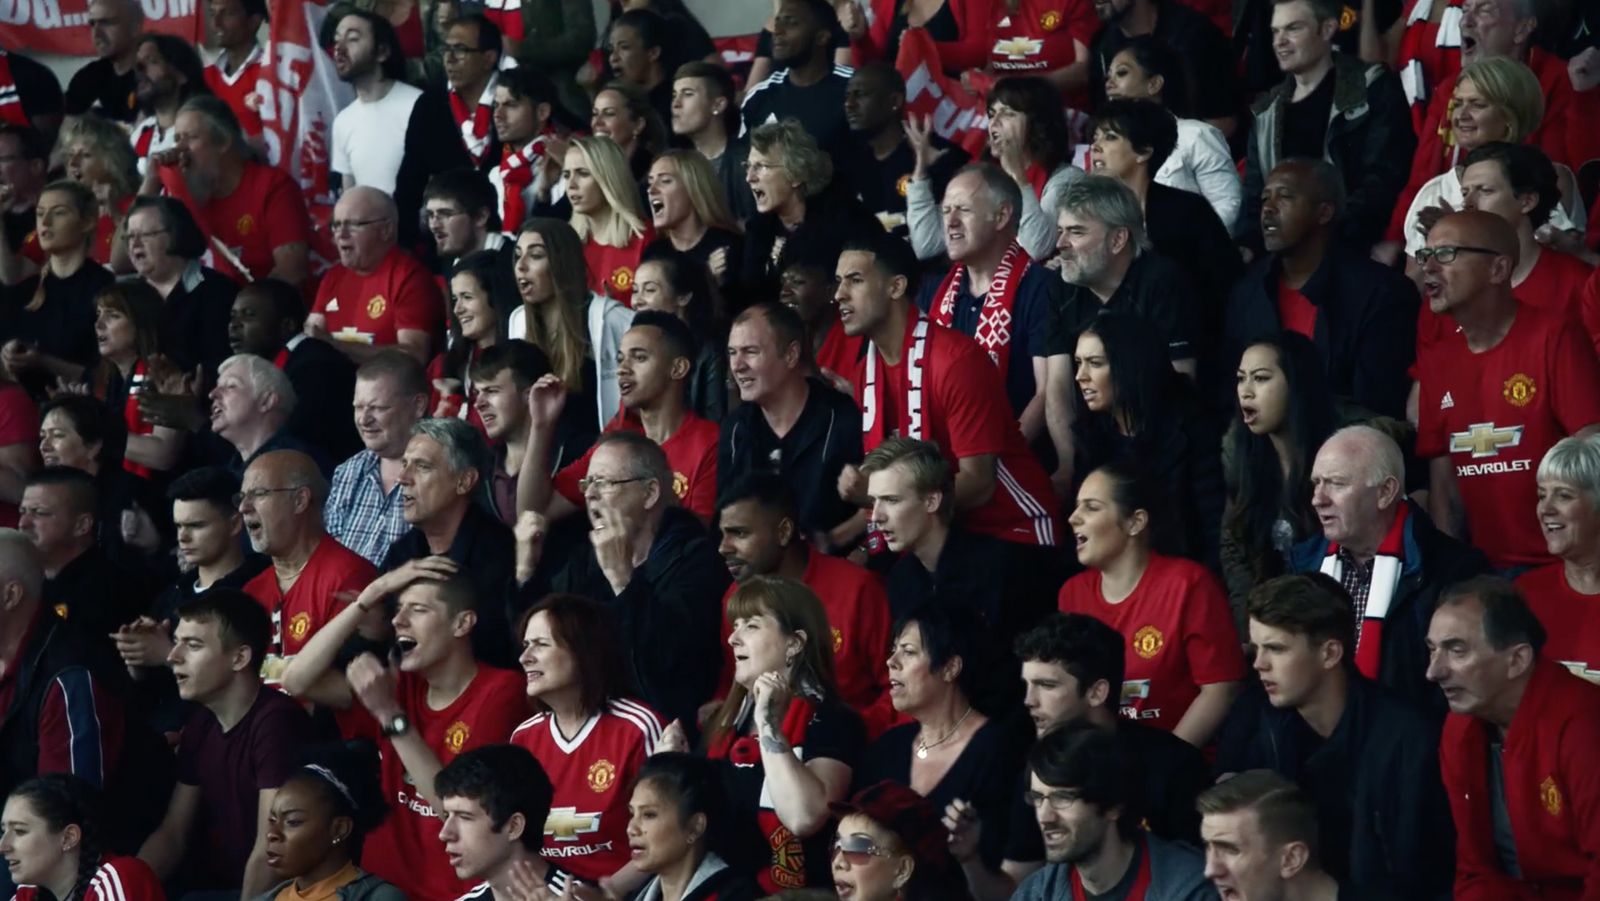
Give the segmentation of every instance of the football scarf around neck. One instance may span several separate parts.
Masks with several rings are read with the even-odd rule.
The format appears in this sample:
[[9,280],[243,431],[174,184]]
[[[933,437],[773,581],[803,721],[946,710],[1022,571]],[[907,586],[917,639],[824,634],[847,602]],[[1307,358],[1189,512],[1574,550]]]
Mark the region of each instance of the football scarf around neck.
[[30,125],[29,120],[20,98],[20,91],[14,80],[9,62],[9,56],[4,50],[0,50],[0,120],[20,125]]
[[[1374,560],[1370,586],[1362,620],[1359,624],[1355,660],[1358,671],[1368,678],[1377,679],[1381,659],[1381,647],[1384,622],[1391,609],[1403,571],[1405,530],[1409,515],[1409,506],[1402,502],[1388,532],[1380,544]],[[1338,557],[1339,546],[1332,541],[1319,571],[1337,580],[1341,580],[1343,564]]]
[[507,147],[501,162],[496,170],[500,184],[502,230],[514,234],[520,227],[526,215],[526,204],[524,193],[534,180],[537,166],[544,158],[548,133],[538,135],[523,148],[516,150]]
[[[139,398],[144,391],[147,381],[147,365],[145,360],[141,359],[136,362],[129,378],[129,385],[124,405],[124,421],[129,435],[148,435],[153,433],[153,427],[141,416]],[[123,469],[132,475],[148,479],[153,474],[149,468],[128,459],[125,452],[122,463]]]
[[488,148],[490,127],[493,109],[493,94],[497,79],[491,77],[475,108],[469,116],[464,102],[457,91],[451,90],[448,94],[452,114],[459,127],[463,143],[475,166],[481,163]]
[[[1008,372],[1012,335],[1013,312],[1018,286],[1033,261],[1017,241],[1013,241],[1007,248],[992,276],[987,292],[983,299],[978,323],[973,337],[986,352],[1002,374]],[[969,269],[965,264],[954,264],[935,295],[941,299],[933,306],[932,317],[936,324],[953,328],[956,305]]]
[[[757,873],[757,881],[766,892],[773,894],[789,889],[804,887],[806,868],[804,848],[798,837],[782,824],[767,800],[764,787],[762,801],[757,811],[757,820],[764,838],[772,851],[772,857]],[[707,747],[707,758],[725,760],[737,767],[761,766],[761,749],[757,736],[741,734],[734,729]],[[812,700],[796,695],[791,700],[781,724],[781,732],[791,748],[797,750],[803,746],[807,729],[815,714],[816,708]],[[747,696],[737,722],[745,722],[753,712],[753,701]]]
[[902,348],[902,359],[906,368],[907,395],[896,411],[899,419],[907,424],[900,430],[900,422],[889,422],[889,413],[885,408],[887,379],[879,375],[880,355],[875,344],[869,343],[866,351],[865,374],[862,390],[862,425],[864,450],[871,450],[896,433],[918,440],[923,438],[925,413],[923,392],[925,375],[924,366],[931,323],[928,319],[919,315],[910,330],[909,339]]

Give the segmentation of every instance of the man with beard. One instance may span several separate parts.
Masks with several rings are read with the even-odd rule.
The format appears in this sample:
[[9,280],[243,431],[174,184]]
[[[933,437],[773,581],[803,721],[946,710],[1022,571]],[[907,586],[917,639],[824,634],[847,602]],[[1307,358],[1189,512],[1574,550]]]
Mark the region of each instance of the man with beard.
[[143,5],[137,0],[93,0],[88,7],[90,36],[97,58],[79,69],[70,80],[65,96],[66,115],[80,115],[92,109],[115,121],[130,123],[134,121],[138,107],[136,95],[135,72],[137,42],[144,23]]
[[823,150],[832,153],[845,147],[850,129],[844,114],[845,92],[853,70],[833,63],[833,31],[838,17],[827,0],[783,0],[777,8],[772,27],[773,61],[777,71],[761,82],[748,88],[741,111],[746,131],[766,123],[789,119],[797,119]]
[[264,54],[256,37],[269,15],[266,0],[209,0],[208,5],[210,23],[219,54],[204,70],[205,83],[215,95],[223,99],[234,112],[246,134],[253,138],[263,133],[259,111],[263,99],[256,93]]
[[1040,738],[1028,755],[1030,786],[1023,799],[1032,806],[1042,835],[1047,865],[1021,883],[1012,901],[1045,901],[1049,899],[1090,897],[1106,901],[1214,901],[1218,895],[1203,875],[1204,860],[1194,849],[1144,832],[1140,826],[1143,777],[1137,757],[1129,754],[1113,734],[1087,723],[1074,723],[1057,728]]
[[331,169],[341,174],[345,190],[362,184],[393,195],[406,147],[405,139],[412,113],[423,92],[404,81],[405,58],[393,26],[384,17],[354,9],[341,18],[333,34],[332,56],[336,75],[354,89],[356,99],[337,113],[333,123]]
[[1226,35],[1193,5],[1169,0],[1094,0],[1094,11],[1103,24],[1090,42],[1089,87],[1094,108],[1098,109],[1107,99],[1105,84],[1110,63],[1132,37],[1148,35],[1173,50],[1185,62],[1187,71],[1199,77],[1192,78],[1190,106],[1182,115],[1206,120],[1231,137],[1237,124],[1239,95],[1234,76],[1234,55]]
[[1121,309],[1143,317],[1166,336],[1174,368],[1194,376],[1198,367],[1189,312],[1198,305],[1190,282],[1176,264],[1150,250],[1141,205],[1131,189],[1109,176],[1090,175],[1078,179],[1064,191],[1056,220],[1060,230],[1057,242],[1062,278],[1070,285],[1062,310],[1069,348],[1076,346],[1078,336],[1102,313]]
[[344,546],[326,532],[323,523],[323,506],[328,494],[328,484],[309,455],[289,450],[266,453],[255,459],[245,472],[237,503],[252,549],[268,557],[272,563],[242,588],[272,615],[272,638],[263,662],[262,679],[276,686],[288,661],[343,608],[342,595],[360,593],[377,575],[372,564]]
[[[910,240],[906,217],[907,193],[917,159],[904,129],[906,90],[905,80],[891,63],[879,61],[857,68],[849,78],[844,97],[844,113],[851,132],[850,151],[841,159],[838,171],[867,208],[895,236]],[[969,159],[967,152],[934,135],[935,146],[942,151],[930,170],[933,197],[943,197],[946,184]]]
[[191,96],[208,91],[204,79],[201,59],[189,44],[174,36],[161,34],[148,34],[138,41],[135,57],[135,91],[143,117],[135,126],[130,136],[141,175],[146,175],[151,167],[150,157],[175,147],[174,125],[181,105]]
[[508,240],[502,229],[503,223],[496,213],[498,203],[495,189],[488,176],[471,168],[458,168],[437,173],[429,179],[423,197],[425,226],[433,238],[437,275],[447,281],[454,263],[476,251],[491,251],[500,254],[510,269],[514,253],[514,241]]

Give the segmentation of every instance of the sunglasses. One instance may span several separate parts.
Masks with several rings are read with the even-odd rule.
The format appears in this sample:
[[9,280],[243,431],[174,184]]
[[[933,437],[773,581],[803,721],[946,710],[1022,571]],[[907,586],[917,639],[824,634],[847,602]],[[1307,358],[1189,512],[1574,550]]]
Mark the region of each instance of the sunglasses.
[[863,866],[869,863],[871,858],[886,858],[894,856],[892,852],[876,845],[870,837],[862,834],[838,835],[833,844],[833,857],[842,856],[853,866]]

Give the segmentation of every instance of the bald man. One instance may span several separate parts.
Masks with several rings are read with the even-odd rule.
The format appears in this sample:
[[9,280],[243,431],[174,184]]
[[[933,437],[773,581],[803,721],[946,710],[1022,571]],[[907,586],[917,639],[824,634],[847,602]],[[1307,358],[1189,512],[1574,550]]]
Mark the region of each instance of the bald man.
[[1580,323],[1518,302],[1511,291],[1520,245],[1514,229],[1500,217],[1481,210],[1445,215],[1429,233],[1426,246],[1417,253],[1424,297],[1430,311],[1453,320],[1454,332],[1420,350],[1417,455],[1430,461],[1430,511],[1441,528],[1458,537],[1469,537],[1499,569],[1516,570],[1551,562],[1535,511],[1536,464],[1555,442],[1570,435],[1587,435],[1600,428],[1600,364]]
[[322,511],[329,487],[312,457],[298,451],[284,450],[261,454],[246,468],[237,504],[252,548],[270,559],[272,565],[244,585],[244,590],[264,606],[273,618],[273,635],[262,671],[263,679],[274,685],[286,664],[345,604],[341,597],[354,597],[377,575],[372,564],[325,533]]
[[397,346],[426,366],[443,331],[444,302],[435,279],[421,263],[398,247],[398,213],[392,197],[376,188],[360,186],[348,189],[336,203],[331,226],[340,261],[322,278],[314,308],[304,324],[307,335],[330,342],[359,365],[384,347]]

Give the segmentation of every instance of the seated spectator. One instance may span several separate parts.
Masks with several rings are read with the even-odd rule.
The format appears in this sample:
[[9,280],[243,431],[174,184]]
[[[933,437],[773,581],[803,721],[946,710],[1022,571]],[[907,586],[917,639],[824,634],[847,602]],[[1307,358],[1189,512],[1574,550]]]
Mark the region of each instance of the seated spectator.
[[[547,170],[554,132],[551,123],[552,112],[559,103],[554,86],[536,69],[519,66],[498,74],[493,90],[493,118],[495,134],[504,145],[502,154],[487,176],[498,200],[495,206],[502,231],[514,234],[529,215],[546,215],[551,204],[550,188],[541,177]],[[437,176],[429,182],[431,193]],[[446,252],[441,241],[441,254]]]
[[[599,601],[613,612],[632,683],[639,688],[641,699],[665,718],[693,724],[699,705],[713,697],[721,655],[716,650],[718,603],[729,577],[714,545],[693,515],[677,506],[671,490],[672,466],[662,448],[642,434],[618,429],[600,437],[581,485],[591,526],[591,549],[581,549],[561,560],[543,557],[547,519],[536,512],[523,512],[517,525],[516,574],[523,606],[554,591],[579,594]],[[675,638],[667,643],[659,640],[668,630]]]
[[519,304],[509,257],[497,251],[473,251],[455,261],[451,267],[448,286],[451,300],[447,349],[437,354],[429,364],[426,373],[433,390],[435,415],[464,418],[482,431],[483,422],[478,413],[478,390],[470,372],[483,352],[499,343],[509,341],[509,317]]
[[277,791],[293,770],[293,761],[311,734],[311,718],[291,698],[261,683],[261,669],[273,629],[267,611],[250,596],[238,590],[220,589],[199,596],[179,609],[171,662],[180,697],[196,705],[177,746],[178,780],[158,830],[140,847],[139,856],[164,881],[175,880],[189,890],[239,889],[243,896],[254,897],[273,883],[266,856],[266,822]]
[[1428,246],[1418,254],[1424,268],[1423,291],[1433,314],[1450,317],[1457,329],[1421,349],[1417,456],[1430,460],[1429,512],[1445,533],[1469,539],[1498,567],[1538,565],[1550,561],[1537,521],[1526,503],[1535,493],[1534,461],[1566,435],[1588,435],[1600,426],[1600,395],[1579,387],[1600,383],[1593,346],[1577,321],[1520,303],[1511,289],[1520,254],[1515,232],[1502,218],[1480,210],[1445,215],[1428,234]]
[[714,898],[729,901],[746,901],[760,896],[753,883],[720,856],[730,845],[731,818],[716,764],[685,753],[658,753],[643,763],[628,802],[628,839],[634,854],[631,865],[651,878],[638,897],[652,900],[668,897],[668,891],[684,901],[707,901]]
[[[888,682],[880,662],[891,638],[889,604],[881,583],[864,568],[809,547],[798,526],[797,500],[783,480],[774,474],[754,473],[731,484],[720,496],[717,522],[721,537],[719,550],[734,581],[723,600],[724,607],[738,586],[757,576],[779,576],[805,584],[821,601],[833,638],[835,672],[839,698],[862,718],[870,738],[875,738],[897,718],[889,708]],[[719,693],[724,696],[731,684],[734,661],[730,652],[725,657]],[[723,623],[723,640],[730,635],[731,623]]]
[[267,819],[266,848],[271,875],[282,880],[253,901],[285,901],[312,893],[314,887],[376,901],[405,901],[398,889],[359,868],[357,859],[365,838],[390,814],[379,780],[380,762],[371,743],[360,741],[307,754],[305,763],[291,773],[275,795]]
[[142,5],[124,0],[94,0],[87,11],[99,38],[93,42],[97,57],[74,73],[68,84],[65,95],[64,112],[77,117],[89,111],[120,123],[133,123],[137,109],[136,88],[136,53],[145,18]]
[[[869,341],[857,401],[862,410],[862,445],[868,452],[893,435],[929,440],[941,449],[955,474],[951,500],[961,524],[973,531],[1034,548],[1027,556],[1043,567],[1055,543],[1055,497],[1043,468],[1029,451],[1016,423],[1004,406],[1005,389],[992,360],[972,338],[929,322],[908,301],[915,291],[916,264],[904,243],[885,235],[848,243],[838,262],[840,316],[847,334],[863,336]],[[866,478],[850,463],[839,480],[839,495],[863,508],[868,505]]]
[[738,273],[743,254],[740,225],[729,210],[726,194],[710,164],[694,150],[675,149],[666,151],[651,164],[647,181],[647,200],[654,231],[677,251],[685,254],[708,268],[719,287],[727,287]]
[[[917,305],[934,324],[954,329],[974,339],[993,361],[1004,383],[1006,395],[1024,438],[1034,445],[1052,440],[1057,459],[1070,462],[1072,452],[1063,413],[1066,406],[1070,356],[1058,311],[1064,304],[1064,292],[1057,275],[1034,261],[1018,241],[1017,225],[1023,194],[1012,179],[993,164],[973,164],[961,169],[949,182],[942,199],[945,253],[953,265],[939,282],[925,281],[916,298]],[[1051,385],[1059,389],[1056,396],[1046,397]],[[1047,436],[1045,420],[1052,422]]]
[[76,117],[63,132],[57,150],[64,158],[66,177],[94,190],[99,206],[99,217],[90,256],[96,262],[119,271],[126,271],[129,264],[127,242],[117,241],[117,230],[123,223],[140,184],[138,162],[127,132],[121,126],[98,116]]
[[[853,137],[848,150],[835,160],[841,178],[862,201],[868,212],[876,217],[884,229],[898,237],[909,238],[907,198],[918,157],[905,128],[906,83],[903,76],[894,68],[892,55],[887,61],[874,61],[854,71],[844,94],[844,112]],[[948,181],[970,158],[965,151],[938,137],[929,138],[940,150],[928,173],[933,198],[943,198]],[[1020,212],[1020,204],[1013,211],[1012,232]]]
[[[849,128],[844,116],[844,97],[850,74],[849,68],[834,63],[833,31],[839,19],[826,0],[781,0],[775,7],[772,30],[772,59],[775,70],[762,81],[748,85],[740,108],[745,130],[754,133],[760,126],[792,119],[823,151],[831,154],[846,147]],[[752,133],[752,145],[761,146]]]
[[539,824],[547,845],[545,853],[583,882],[624,891],[641,881],[638,867],[630,864],[628,800],[630,789],[660,738],[664,724],[652,709],[632,699],[618,636],[605,609],[595,602],[573,595],[552,595],[530,608],[518,624],[522,650],[519,662],[527,678],[527,692],[539,712],[516,728],[509,741],[529,751],[552,781],[554,809],[590,819],[577,829],[560,826],[558,819]]
[[[39,245],[36,226],[38,202],[47,179],[52,146],[47,137],[36,129],[24,123],[0,120],[0,153],[16,159],[4,169],[6,182],[11,188],[9,199],[0,208],[0,215],[3,219],[5,240],[0,243],[0,283],[11,286],[38,272],[46,256]],[[20,59],[7,54],[6,60]]]
[[494,126],[495,98],[503,52],[503,41],[500,27],[483,13],[463,11],[444,30],[442,36],[453,51],[444,55],[444,68],[448,93],[447,100],[460,141],[472,166],[481,170],[493,165],[502,156],[501,137]]
[[86,373],[86,386],[90,394],[105,404],[111,416],[123,418],[126,430],[122,469],[143,481],[162,477],[177,466],[183,446],[183,433],[173,428],[153,425],[140,414],[139,395],[157,378],[159,368],[172,368],[162,353],[163,300],[156,290],[142,281],[130,280],[106,286],[95,298],[95,329],[99,362]]
[[339,263],[322,276],[314,305],[306,321],[307,335],[330,343],[359,365],[384,347],[397,346],[425,364],[432,358],[434,340],[442,330],[442,303],[438,287],[426,269],[397,245],[397,213],[392,200],[377,189],[362,187],[345,190],[337,203],[331,227],[339,253]]
[[570,224],[553,219],[531,218],[524,223],[516,244],[516,281],[522,304],[509,315],[508,337],[528,341],[546,352],[555,373],[571,392],[596,403],[596,424],[608,422],[620,407],[621,396],[616,369],[621,338],[632,318],[632,312],[614,298],[590,290],[584,243]]
[[400,483],[404,452],[414,425],[426,415],[427,391],[424,374],[414,358],[393,349],[370,358],[357,370],[353,420],[365,448],[335,467],[322,514],[327,535],[375,565],[380,564],[393,543],[410,528],[404,520]]
[[[1196,116],[1231,138],[1236,131],[1241,93],[1235,76],[1239,58],[1228,40],[1229,8],[1227,4],[1210,4],[1214,14],[1209,20],[1202,10],[1208,5],[1202,2],[1170,3],[1159,0],[1132,0],[1126,3],[1102,4],[1094,8],[1102,23],[1089,45],[1088,85],[1094,110],[1100,115],[1109,96],[1111,76],[1116,68],[1116,57],[1140,39],[1158,44],[1185,62],[1189,72],[1204,76],[1193,80],[1192,90]],[[1215,8],[1220,5],[1224,11],[1222,22],[1216,21]],[[1236,24],[1241,17],[1236,14],[1231,18]]]
[[862,457],[861,412],[852,399],[820,380],[809,377],[806,326],[794,311],[780,303],[762,302],[748,308],[734,319],[728,338],[729,369],[741,402],[722,421],[717,464],[719,491],[750,472],[775,472],[791,485],[800,504],[799,526],[808,537],[824,533],[825,539],[812,541],[820,549],[832,549],[860,535],[856,507],[839,497],[836,487],[841,473]]
[[[1594,880],[1592,863],[1600,853],[1600,834],[1578,816],[1595,808],[1592,770],[1579,761],[1600,735],[1600,688],[1567,672],[1542,654],[1547,634],[1518,591],[1504,580],[1485,577],[1458,584],[1442,595],[1427,632],[1428,678],[1440,685],[1451,711],[1440,742],[1440,765],[1457,832],[1455,897],[1466,899],[1502,898],[1587,890]],[[1556,804],[1569,815],[1560,818],[1548,812]]]
[[[1217,118],[1236,123],[1235,99],[1227,94],[1212,95],[1211,114],[1196,116],[1189,89],[1193,83],[1222,85],[1226,80],[1213,78],[1220,70],[1191,65],[1164,41],[1153,33],[1127,38],[1115,55],[1090,57],[1097,67],[1103,58],[1110,58],[1103,74],[1103,89],[1098,79],[1090,86],[1110,99],[1149,100],[1159,103],[1177,118],[1177,137],[1174,151],[1155,171],[1154,182],[1203,195],[1225,227],[1231,229],[1240,209],[1242,189],[1238,172],[1229,149],[1228,136],[1207,119]],[[1155,4],[1156,11],[1183,10],[1181,4]],[[1163,23],[1158,17],[1157,30]],[[1203,72],[1204,78],[1192,77]]]
[[575,139],[565,156],[562,171],[568,199],[572,206],[572,226],[582,241],[591,290],[630,306],[638,260],[653,234],[640,204],[638,190],[626,167],[626,159],[614,141],[597,137]]
[[1265,254],[1253,261],[1231,292],[1223,325],[1224,353],[1232,356],[1243,351],[1245,343],[1288,329],[1315,340],[1330,391],[1376,414],[1402,417],[1411,381],[1407,369],[1416,357],[1415,324],[1411,318],[1419,303],[1416,293],[1394,271],[1347,247],[1338,235],[1346,209],[1344,188],[1337,170],[1325,160],[1287,159],[1266,175],[1259,211]]
[[[15,901],[36,901],[39,897],[78,898],[87,901],[165,901],[165,890],[149,866],[137,858],[119,855],[106,846],[106,824],[99,796],[90,783],[67,773],[56,773],[24,781],[9,793],[2,818],[6,826],[6,850],[10,876],[16,884]],[[67,832],[69,828],[76,830],[77,839]]]
[[[1022,545],[971,530],[953,521],[955,510],[952,468],[936,444],[894,436],[869,452],[859,468],[866,479],[871,522],[888,550],[901,556],[889,570],[886,585],[892,618],[904,618],[930,599],[947,606],[966,608],[977,614],[1001,648],[1053,611],[1062,579],[1058,564],[1036,558]],[[995,676],[1010,681],[1009,672]]]
[[0,362],[13,380],[23,382],[36,397],[44,397],[44,386],[78,381],[97,356],[93,345],[94,297],[114,280],[111,273],[89,257],[99,205],[90,189],[74,181],[56,181],[45,186],[38,199],[37,222],[39,248],[45,256],[38,276],[8,279],[5,288],[14,305],[0,334],[7,338],[0,350]]
[[1266,768],[1296,782],[1314,798],[1319,824],[1321,868],[1341,882],[1385,887],[1411,898],[1436,898],[1449,894],[1453,873],[1447,802],[1438,773],[1438,744],[1431,716],[1370,681],[1352,665],[1356,631],[1350,596],[1332,579],[1320,574],[1279,576],[1260,585],[1249,595],[1249,638],[1264,697],[1252,693],[1242,698],[1232,711],[1219,741],[1215,769],[1221,774]]
[[[91,475],[68,467],[46,466],[28,478],[20,506],[19,529],[35,545],[44,574],[42,600],[62,619],[72,621],[100,646],[104,637],[149,612],[150,592],[145,580],[113,559],[97,540],[98,526],[96,487]],[[106,586],[119,586],[116,592],[106,592]]]
[[1272,32],[1288,34],[1287,48],[1278,52],[1279,65],[1286,77],[1253,107],[1244,180],[1244,205],[1234,233],[1246,247],[1258,247],[1261,237],[1258,219],[1266,176],[1283,160],[1299,157],[1328,159],[1341,174],[1348,199],[1341,236],[1355,247],[1367,248],[1381,239],[1406,179],[1396,160],[1408,158],[1417,147],[1399,79],[1378,64],[1365,63],[1352,54],[1334,53],[1334,37],[1339,29],[1342,8],[1331,0],[1272,0]]
[[423,194],[423,219],[428,233],[433,239],[434,254],[439,272],[447,276],[456,262],[477,251],[491,251],[511,262],[513,243],[505,233],[515,234],[515,229],[505,229],[495,188],[484,174],[468,167],[438,172],[429,179]]
[[263,134],[259,108],[262,101],[258,89],[265,53],[257,39],[262,27],[270,19],[267,0],[221,0],[210,20],[211,33],[220,52],[204,69],[204,81],[213,94],[225,100],[238,118],[245,133],[252,137]]
[[1079,489],[1078,504],[1068,522],[1077,540],[1077,559],[1088,570],[1066,581],[1057,601],[1061,612],[1087,614],[1103,620],[1125,636],[1130,654],[1120,697],[1127,713],[1202,748],[1210,743],[1238,692],[1245,671],[1238,636],[1231,623],[1226,597],[1214,576],[1196,563],[1160,553],[1160,511],[1152,483],[1126,464],[1110,464],[1094,470]]
[[742,128],[737,89],[731,75],[725,67],[712,62],[694,61],[680,66],[673,79],[673,104],[670,124],[672,134],[689,145],[711,165],[723,190],[734,218],[741,222],[746,221],[755,213],[755,204],[744,171],[749,144],[741,138]]
[[1133,466],[1149,475],[1157,496],[1166,499],[1157,549],[1215,567],[1220,558],[1220,525],[1226,500],[1218,437],[1210,412],[1189,381],[1171,370],[1162,338],[1142,318],[1125,313],[1110,313],[1100,316],[1079,336],[1075,355],[1077,391],[1072,427],[1076,444],[1075,471],[1084,476],[1103,465]]
[[1264,337],[1246,348],[1238,363],[1235,392],[1238,412],[1225,436],[1223,456],[1227,498],[1223,512],[1220,552],[1222,573],[1240,636],[1247,634],[1246,600],[1251,589],[1270,578],[1289,572],[1291,548],[1321,532],[1322,526],[1313,507],[1310,475],[1313,459],[1337,425],[1334,403],[1322,373],[1322,360],[1310,338],[1286,330],[1273,337]]
[[656,311],[673,316],[685,324],[696,348],[687,382],[687,403],[694,414],[717,424],[726,416],[731,394],[727,363],[723,302],[710,269],[692,255],[674,249],[658,239],[645,249],[637,275],[634,308],[639,313]]
[[1358,670],[1414,706],[1439,713],[1438,695],[1425,683],[1422,638],[1441,591],[1453,584],[1487,570],[1484,556],[1438,530],[1421,506],[1405,497],[1406,476],[1401,450],[1392,438],[1368,426],[1349,426],[1331,435],[1317,452],[1310,470],[1311,504],[1323,533],[1294,546],[1289,558],[1294,572],[1319,571],[1338,581],[1352,600],[1358,629],[1351,654]]
[[1199,853],[1187,846],[1144,833],[1140,828],[1142,776],[1137,759],[1127,755],[1115,737],[1086,723],[1058,728],[1042,736],[1027,756],[1030,787],[1022,799],[1032,807],[1042,835],[1047,865],[1021,882],[1013,898],[1023,901],[1112,894],[1119,885],[1144,886],[1145,896],[1199,901],[1213,896],[1202,874],[1204,863]]
[[217,367],[229,354],[229,312],[240,289],[237,283],[201,262],[207,251],[206,239],[186,206],[169,197],[139,197],[128,207],[125,234],[128,256],[135,273],[162,299],[160,323],[162,354],[185,373],[201,368],[207,380],[214,380]]
[[847,800],[830,806],[839,819],[832,857],[832,871],[835,887],[862,901],[884,901],[907,896],[938,901],[971,901],[957,874],[958,868],[947,847],[949,833],[938,818],[937,805],[901,784],[884,781],[866,787]]
[[579,886],[570,874],[541,856],[543,833],[540,825],[551,821],[552,784],[536,760],[524,749],[508,744],[488,744],[463,753],[437,772],[436,785],[442,822],[439,837],[455,878],[465,884],[478,883],[462,899],[514,898],[529,890],[559,896]]
[[209,238],[219,271],[243,283],[273,277],[299,287],[310,274],[309,252],[310,224],[302,191],[285,171],[254,159],[254,151],[225,101],[201,94],[183,103],[174,127],[177,144],[173,152],[157,158],[140,191],[148,196],[162,189],[186,203]]
[[1206,303],[1189,277],[1176,263],[1152,251],[1138,197],[1126,186],[1108,176],[1087,176],[1066,189],[1057,208],[1057,245],[1061,276],[1068,286],[1061,317],[1070,343],[1075,347],[1083,332],[1107,312],[1134,313],[1165,342],[1172,367],[1192,377],[1200,373],[1197,359],[1204,346],[1198,317]]
[[177,145],[174,130],[176,116],[183,102],[193,95],[210,93],[203,76],[203,62],[193,46],[180,37],[166,34],[145,34],[138,39],[135,55],[135,92],[142,117],[134,126],[129,138],[138,160],[138,169],[141,176],[148,174],[153,155],[173,149]]
[[1567,437],[1557,442],[1543,457],[1538,468],[1537,512],[1549,552],[1558,561],[1530,571],[1516,578],[1516,586],[1549,634],[1544,655],[1591,681],[1600,682],[1600,620],[1594,598],[1600,591],[1600,572],[1595,569],[1600,503],[1600,439]]
[[834,266],[838,256],[820,241],[792,241],[785,244],[780,271],[778,300],[797,314],[805,327],[807,342],[818,375],[823,381],[842,387],[853,384],[862,357],[863,339],[845,334],[834,299]]
[[[136,479],[118,464],[121,431],[105,405],[86,395],[63,393],[43,405],[38,440],[39,457],[44,467],[66,467],[87,473],[94,481],[96,518],[103,526],[98,537],[114,548],[121,539],[121,512],[149,499],[153,494],[147,490],[151,485]],[[39,471],[39,467],[30,467],[28,477]]]
[[288,421],[287,430],[299,440],[326,448],[329,456],[340,460],[356,452],[363,446],[351,417],[356,366],[328,342],[314,340],[304,332],[305,307],[299,290],[278,279],[263,279],[241,289],[233,302],[228,323],[228,343],[232,354],[248,354],[266,360],[283,372],[294,390],[297,399]]
[[[1022,204],[1015,214],[1018,242],[1033,259],[1043,260],[1050,257],[1056,233],[1052,217],[1066,188],[1084,176],[1070,161],[1072,140],[1058,89],[1043,78],[1018,76],[1000,80],[988,96],[989,148],[994,160],[1019,186]],[[919,125],[908,132],[917,161],[906,194],[911,243],[919,259],[933,259],[946,250],[940,210],[941,196],[934,195],[932,178],[937,157],[929,128]]]
[[[505,741],[528,713],[522,674],[480,664],[473,654],[479,607],[499,598],[477,599],[471,581],[449,560],[429,559],[382,574],[309,640],[283,674],[283,685],[292,695],[342,711],[341,726],[346,735],[380,735],[383,792],[394,804],[392,815],[369,836],[361,855],[364,869],[394,884],[409,897],[458,898],[470,888],[444,851],[447,841],[439,827],[442,789],[436,780],[444,765],[476,748]],[[396,598],[392,620],[395,650],[387,664],[368,651],[355,658],[340,673],[336,668],[341,650],[364,622],[385,614],[376,609],[392,596]],[[510,645],[505,627],[494,639]]]
[[240,477],[257,456],[274,450],[291,449],[307,453],[326,471],[325,454],[291,434],[288,426],[297,402],[296,392],[284,372],[260,357],[248,354],[234,354],[220,365],[217,385],[208,395],[211,401],[210,424],[212,433],[223,440],[230,451],[225,466]]
[[349,598],[366,587],[376,575],[371,563],[341,544],[323,528],[328,486],[310,457],[295,451],[279,451],[261,455],[245,471],[237,503],[252,550],[269,558],[272,567],[253,578],[242,588],[272,615],[272,635],[262,667],[262,677],[268,684],[277,685],[286,666],[316,632],[328,625]]
[[883,780],[912,789],[938,811],[960,798],[981,831],[979,856],[986,866],[998,866],[1006,845],[1014,780],[1032,736],[1021,720],[981,695],[987,666],[1007,668],[1009,664],[984,653],[985,625],[973,612],[928,603],[896,623],[888,661],[889,696],[896,712],[911,721],[889,728],[866,748],[852,778],[857,786],[871,786]]

